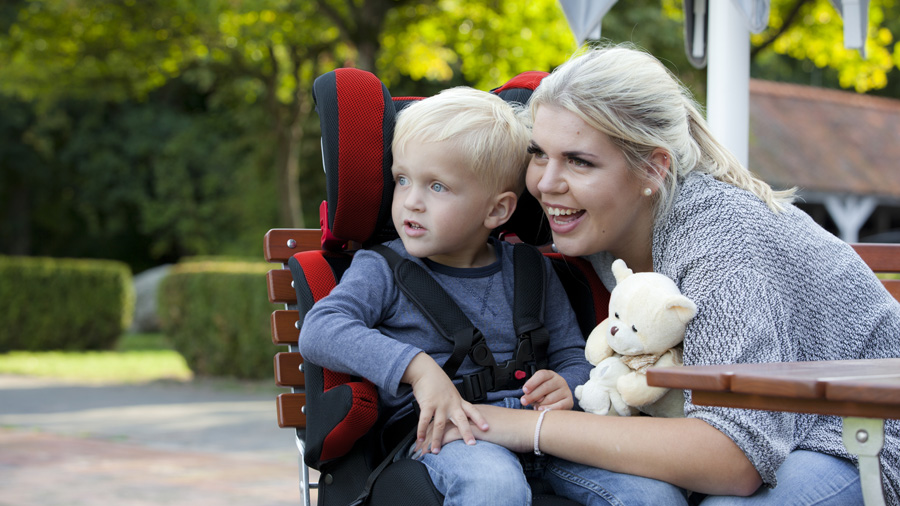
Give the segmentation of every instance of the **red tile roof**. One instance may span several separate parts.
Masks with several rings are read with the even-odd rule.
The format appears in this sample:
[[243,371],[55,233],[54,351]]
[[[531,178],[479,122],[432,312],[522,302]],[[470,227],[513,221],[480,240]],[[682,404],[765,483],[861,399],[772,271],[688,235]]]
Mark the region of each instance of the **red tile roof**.
[[749,167],[762,179],[779,188],[797,186],[802,190],[822,192],[865,194],[900,197],[900,100],[858,94],[851,92],[750,79],[750,114]]

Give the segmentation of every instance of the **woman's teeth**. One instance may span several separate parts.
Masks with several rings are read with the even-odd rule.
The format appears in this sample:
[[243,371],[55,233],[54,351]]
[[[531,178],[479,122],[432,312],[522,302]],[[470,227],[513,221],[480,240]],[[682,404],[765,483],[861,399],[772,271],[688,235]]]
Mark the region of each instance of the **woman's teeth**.
[[551,216],[568,216],[580,212],[580,210],[570,209],[564,209],[548,207],[547,214]]

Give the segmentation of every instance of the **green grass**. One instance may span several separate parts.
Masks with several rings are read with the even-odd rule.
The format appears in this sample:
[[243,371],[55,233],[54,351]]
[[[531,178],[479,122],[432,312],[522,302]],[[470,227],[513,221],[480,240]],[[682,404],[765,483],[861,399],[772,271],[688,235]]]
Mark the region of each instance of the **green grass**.
[[11,352],[0,355],[0,374],[7,374],[98,382],[137,383],[158,380],[175,380],[184,381],[192,379],[192,374],[183,357],[171,348],[163,334],[126,334],[121,337],[114,351],[67,352],[59,351],[37,352]]

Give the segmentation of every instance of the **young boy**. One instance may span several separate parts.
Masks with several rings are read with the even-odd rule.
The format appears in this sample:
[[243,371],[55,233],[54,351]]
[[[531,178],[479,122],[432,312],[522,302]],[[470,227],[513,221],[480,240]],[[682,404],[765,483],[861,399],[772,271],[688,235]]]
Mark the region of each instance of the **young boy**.
[[[524,188],[530,133],[509,104],[489,93],[460,86],[408,106],[399,115],[395,125],[392,172],[395,184],[391,215],[400,238],[385,245],[423,267],[444,288],[483,335],[498,364],[512,357],[518,340],[513,324],[513,245],[490,238],[491,232],[509,219]],[[417,436],[421,442],[432,419],[435,425],[431,452],[421,457],[438,489],[445,497],[445,504],[531,504],[531,494],[519,456],[502,447],[485,442],[475,443],[468,421],[487,428],[476,406],[464,400],[441,367],[454,349],[398,287],[383,255],[363,249],[357,253],[338,286],[306,314],[300,337],[300,351],[305,359],[334,371],[363,376],[378,386],[382,407],[392,413],[389,423],[411,413],[414,397],[420,408]],[[530,405],[537,409],[572,409],[572,389],[587,380],[591,366],[584,358],[584,341],[566,295],[548,260],[544,258],[547,293],[542,320],[551,337],[548,348],[549,369],[534,373],[540,385],[526,393],[521,387],[488,393],[486,402],[516,408]],[[456,424],[464,438],[440,447],[445,423]],[[458,376],[482,369],[467,357],[458,369]]]

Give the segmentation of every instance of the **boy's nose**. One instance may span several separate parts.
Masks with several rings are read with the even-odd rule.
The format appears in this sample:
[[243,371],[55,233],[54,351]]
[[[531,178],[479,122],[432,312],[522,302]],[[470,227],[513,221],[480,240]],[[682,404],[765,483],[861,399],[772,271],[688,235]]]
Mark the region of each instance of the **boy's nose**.
[[420,191],[411,188],[404,200],[404,204],[407,209],[414,211],[423,209],[424,206]]

